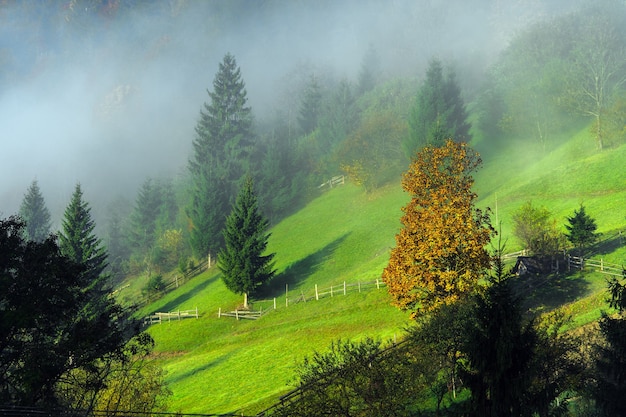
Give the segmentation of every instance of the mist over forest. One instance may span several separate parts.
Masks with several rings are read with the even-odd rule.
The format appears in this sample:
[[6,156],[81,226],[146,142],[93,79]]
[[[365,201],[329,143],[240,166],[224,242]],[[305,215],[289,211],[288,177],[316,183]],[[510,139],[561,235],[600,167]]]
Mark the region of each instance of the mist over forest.
[[120,197],[131,200],[146,177],[184,177],[196,123],[221,58],[228,52],[237,57],[258,131],[271,124],[272,118],[298,105],[306,79],[314,72],[331,84],[345,78],[355,80],[366,51],[372,46],[379,56],[381,78],[406,77],[419,82],[430,59],[436,57],[457,67],[457,76],[465,94],[471,94],[481,81],[481,76],[517,30],[534,21],[575,8],[578,2],[530,1],[377,1],[208,1],[108,2],[76,0],[51,2],[27,1],[4,1],[0,6],[0,132],[3,147],[0,165],[0,213],[6,216],[16,212],[29,184],[37,179],[56,225],[76,183],[80,182],[97,218],[102,218],[106,205]]

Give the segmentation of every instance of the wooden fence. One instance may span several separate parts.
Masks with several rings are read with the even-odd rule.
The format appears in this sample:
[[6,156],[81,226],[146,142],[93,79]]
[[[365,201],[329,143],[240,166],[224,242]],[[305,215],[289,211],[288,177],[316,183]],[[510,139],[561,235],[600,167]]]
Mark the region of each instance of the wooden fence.
[[334,176],[334,177],[318,186],[318,189],[323,189],[327,187],[332,188],[339,185],[344,185],[345,183],[345,176],[341,175],[337,176]]
[[[376,279],[375,281],[351,283],[344,282],[340,284],[320,289],[316,283],[314,289],[308,291],[300,290],[299,294],[290,296],[288,283],[285,288],[285,307],[294,304],[319,300],[323,298],[328,298],[344,296],[350,293],[360,293],[374,288],[379,289],[387,285],[380,279]],[[270,300],[257,300],[252,303],[267,305],[256,310],[236,310],[224,312],[220,307],[218,313],[218,318],[224,317],[235,317],[237,320],[242,319],[258,319],[270,311],[277,309],[277,298]]]
[[157,312],[144,318],[144,325],[149,325],[157,323],[161,324],[163,321],[169,322],[173,320],[177,320],[176,321],[188,318],[199,318],[198,309],[197,307],[193,310],[180,310],[172,312]]
[[624,270],[624,266],[622,265],[611,263],[606,262],[602,259],[598,260],[594,259],[585,259],[581,257],[568,256],[568,264],[570,268],[582,270],[586,268],[592,268],[600,272],[608,275],[619,276],[623,276]]

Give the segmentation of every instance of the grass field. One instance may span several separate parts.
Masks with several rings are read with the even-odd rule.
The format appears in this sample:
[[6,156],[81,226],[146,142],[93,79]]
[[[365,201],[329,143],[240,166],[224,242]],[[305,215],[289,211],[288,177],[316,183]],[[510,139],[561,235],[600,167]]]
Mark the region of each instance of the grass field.
[[[218,318],[217,311],[237,308],[242,299],[226,290],[215,268],[204,273],[142,310],[141,316],[152,312],[199,308],[201,318],[154,325],[149,330],[157,342],[155,356],[167,371],[167,382],[173,393],[171,409],[188,413],[255,413],[277,401],[278,397],[290,389],[296,368],[303,358],[316,350],[324,350],[336,339],[356,339],[368,336],[386,339],[402,336],[403,329],[409,325],[408,314],[394,309],[384,288],[285,306],[285,288],[288,283],[290,299],[318,287],[376,280],[385,266],[400,223],[401,208],[410,198],[401,190],[399,182],[369,194],[350,183],[324,193],[300,211],[273,227],[268,249],[276,254],[277,277],[260,298],[277,300],[278,308],[256,321],[237,321],[233,318]],[[520,152],[522,145],[511,143],[510,147],[492,155],[485,151],[484,168],[475,175],[480,207],[491,207],[493,220],[497,214],[508,251],[522,249],[511,235],[511,215],[527,200],[549,209],[560,226],[582,202],[605,236],[613,236],[626,225],[626,174],[623,167],[626,156],[626,146],[597,153],[586,129],[559,138],[546,150]],[[548,277],[523,283],[529,309],[562,308],[574,317],[574,326],[597,319],[604,305],[605,276],[600,273],[578,273]],[[614,240],[597,249],[596,255],[616,264],[626,260],[626,248]]]

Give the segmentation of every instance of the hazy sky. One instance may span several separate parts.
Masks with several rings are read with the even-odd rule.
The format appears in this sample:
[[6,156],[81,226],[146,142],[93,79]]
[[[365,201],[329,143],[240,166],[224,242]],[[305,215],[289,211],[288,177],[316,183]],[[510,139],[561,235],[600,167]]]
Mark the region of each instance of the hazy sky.
[[184,175],[200,110],[222,57],[229,51],[236,57],[247,87],[249,102],[258,120],[272,114],[297,68],[318,68],[354,80],[368,46],[373,45],[381,59],[381,67],[388,76],[420,77],[428,60],[436,56],[459,67],[475,66],[482,72],[520,26],[562,9],[557,2],[536,0],[430,1],[425,0],[335,1],[237,1],[234,15],[222,12],[229,2],[170,0],[134,12],[122,6],[113,17],[106,17],[107,10],[84,10],[70,1],[42,2],[16,2],[17,6],[0,6],[0,216],[5,217],[16,212],[30,182],[37,179],[57,227],[75,184],[81,182],[86,198],[98,211],[121,194],[133,201],[137,187],[148,177]]

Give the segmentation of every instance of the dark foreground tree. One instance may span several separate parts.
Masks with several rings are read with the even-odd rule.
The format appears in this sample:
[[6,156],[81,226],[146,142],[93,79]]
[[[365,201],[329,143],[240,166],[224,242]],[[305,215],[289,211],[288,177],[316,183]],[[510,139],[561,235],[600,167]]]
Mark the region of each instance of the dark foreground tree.
[[581,204],[580,209],[574,211],[574,215],[570,217],[567,217],[568,222],[565,226],[568,232],[566,235],[567,239],[578,249],[579,255],[582,258],[584,250],[588,245],[595,243],[598,238],[598,234],[596,232],[597,226],[595,220],[585,212],[585,207]]
[[213,91],[207,91],[212,101],[205,104],[195,129],[196,137],[193,142],[194,153],[189,162],[189,167],[192,183],[190,204],[187,211],[191,226],[191,244],[196,255],[202,257],[218,251],[223,245],[221,232],[233,198],[237,191],[237,184],[244,172],[252,135],[252,117],[250,107],[246,107],[247,101],[245,85],[234,57],[230,54],[226,54],[213,81]]
[[231,213],[227,219],[224,234],[225,247],[219,254],[218,260],[225,284],[233,292],[244,295],[244,307],[247,307],[248,295],[253,295],[260,286],[271,279],[275,273],[272,260],[275,254],[265,254],[268,240],[270,235],[267,231],[268,221],[260,212],[256,196],[253,189],[253,182],[251,177],[247,175]]
[[382,275],[396,306],[416,312],[432,310],[442,304],[448,304],[472,293],[478,286],[480,280],[490,265],[490,257],[485,247],[489,242],[494,231],[490,224],[488,214],[475,207],[476,195],[472,190],[473,179],[471,173],[477,169],[481,162],[480,157],[464,143],[448,140],[443,147],[425,147],[417,156],[404,176],[402,182],[404,190],[411,194],[411,200],[403,209],[404,214],[401,219],[403,227],[396,236],[396,246],[392,249],[389,262]]
[[62,255],[54,238],[50,237],[42,242],[25,241],[23,237],[24,225],[15,218],[0,221],[0,402],[6,405],[55,405],[59,402],[54,389],[63,376],[75,369],[82,369],[90,373],[104,358],[117,356],[128,339],[138,332],[138,328],[127,312],[118,305],[109,297],[100,297],[94,302],[99,293],[94,294],[90,288],[90,282],[85,281],[87,268]]
[[34,180],[29,187],[24,197],[19,210],[19,214],[26,226],[25,231],[27,238],[34,241],[41,242],[45,240],[50,233],[51,223],[50,214],[46,206],[38,184],[37,180]]
[[[594,346],[594,375],[591,393],[602,416],[626,416],[626,403],[624,399],[626,395],[626,319],[624,315],[626,308],[626,286],[620,282],[617,278],[613,277],[607,282],[611,296],[609,303],[610,307],[617,309],[618,315],[612,315],[604,311],[599,322],[600,330],[604,340]],[[626,280],[626,269],[623,274]]]

